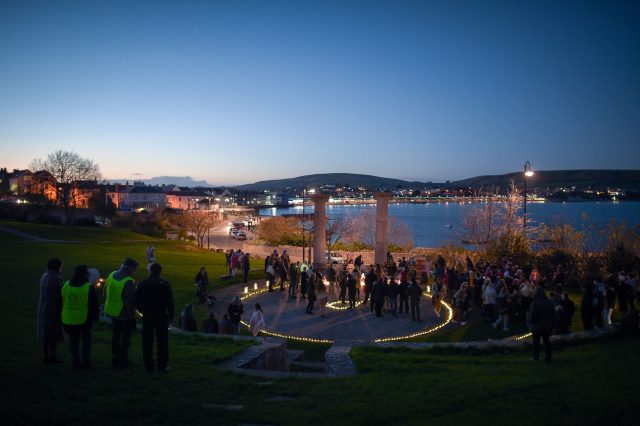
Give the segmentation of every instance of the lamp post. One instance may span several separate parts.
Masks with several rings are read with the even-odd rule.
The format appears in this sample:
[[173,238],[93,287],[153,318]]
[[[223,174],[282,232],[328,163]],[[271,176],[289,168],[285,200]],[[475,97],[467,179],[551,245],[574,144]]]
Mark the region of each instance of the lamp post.
[[301,222],[302,226],[302,262],[304,265],[305,261],[305,250],[306,246],[305,241],[305,228],[304,224],[305,216],[305,202],[306,190],[306,186],[303,187],[302,208],[302,215],[303,217]]
[[[208,224],[207,222],[207,249],[210,250],[210,229],[211,225],[207,219]],[[210,218],[211,211],[210,196],[209,194],[208,201],[208,207],[207,211],[208,219]]]
[[524,182],[524,204],[523,202],[524,207],[523,228],[525,238],[526,240],[526,233],[527,213],[527,187],[526,185],[527,181],[527,177],[531,177],[535,173],[531,169],[530,161],[526,161],[524,165],[523,184]]

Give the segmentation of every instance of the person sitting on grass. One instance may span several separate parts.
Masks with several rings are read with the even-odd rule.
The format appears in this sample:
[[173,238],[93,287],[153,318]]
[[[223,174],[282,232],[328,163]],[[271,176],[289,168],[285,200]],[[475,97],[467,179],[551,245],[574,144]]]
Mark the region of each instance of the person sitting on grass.
[[208,318],[203,321],[203,332],[205,333],[209,333],[218,334],[219,332],[219,325],[218,321],[214,312],[210,312]]
[[192,332],[197,331],[197,326],[193,308],[193,304],[187,304],[181,313],[179,317],[178,324],[181,329],[185,331]]

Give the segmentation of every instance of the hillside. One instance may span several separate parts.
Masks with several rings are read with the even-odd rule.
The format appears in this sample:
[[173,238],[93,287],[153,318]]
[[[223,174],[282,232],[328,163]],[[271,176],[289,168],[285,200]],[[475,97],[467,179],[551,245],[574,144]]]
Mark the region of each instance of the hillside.
[[316,174],[284,179],[261,181],[251,184],[236,186],[235,189],[240,190],[273,190],[277,191],[289,188],[294,189],[317,187],[324,185],[341,185],[355,187],[377,188],[381,190],[388,189],[393,189],[397,187],[408,187],[419,188],[424,186],[424,183],[418,182],[411,182],[403,180],[373,176],[369,175],[345,173],[328,173],[326,174]]
[[[640,189],[640,170],[557,170],[555,171],[536,171],[532,177],[527,178],[527,186],[532,188],[537,187],[610,187],[628,189]],[[437,186],[453,188],[458,187],[466,188],[493,187],[507,188],[513,180],[517,186],[523,186],[523,171],[501,175],[494,175],[480,176],[438,185]]]
[[[522,186],[523,172],[514,172],[509,174],[479,176],[447,183],[415,182],[360,174],[342,173],[315,174],[283,179],[261,181],[251,184],[236,186],[236,190],[252,190],[256,191],[267,190],[279,191],[287,189],[298,189],[316,187],[324,185],[338,185],[354,187],[362,186],[369,189],[390,190],[401,187],[417,189],[428,187],[453,188],[480,188],[497,187],[506,189],[513,180],[518,186]],[[607,187],[640,190],[640,170],[566,170],[540,171],[536,170],[534,175],[527,179],[527,185],[532,188],[537,187]]]

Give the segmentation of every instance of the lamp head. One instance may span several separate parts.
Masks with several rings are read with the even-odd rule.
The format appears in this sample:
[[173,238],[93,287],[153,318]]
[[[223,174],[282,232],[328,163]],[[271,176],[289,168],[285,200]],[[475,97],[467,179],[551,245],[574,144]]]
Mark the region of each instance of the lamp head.
[[529,170],[525,172],[525,176],[530,177],[534,175],[534,172],[530,170]]

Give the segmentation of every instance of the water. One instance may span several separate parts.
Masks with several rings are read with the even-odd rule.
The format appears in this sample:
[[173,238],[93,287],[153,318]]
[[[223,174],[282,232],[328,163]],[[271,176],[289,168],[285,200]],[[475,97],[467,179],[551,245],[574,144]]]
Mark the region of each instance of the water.
[[[473,203],[451,203],[407,204],[401,203],[389,205],[389,217],[396,217],[406,223],[413,233],[414,246],[429,247],[438,247],[450,241],[460,243],[464,233],[461,223],[463,212],[474,207]],[[545,202],[545,203],[527,203],[528,224],[544,223],[548,225],[569,224],[579,229],[584,226],[584,214],[588,215],[589,223],[604,229],[611,220],[619,222],[626,222],[630,225],[640,225],[640,202],[579,202],[567,203]],[[326,204],[326,210],[328,218],[334,218],[346,215],[356,215],[363,211],[368,211],[375,216],[375,205],[332,205]],[[285,208],[265,208],[260,211],[261,216],[272,216],[286,214],[302,214],[302,206]],[[305,213],[313,213],[313,207],[305,206]]]

